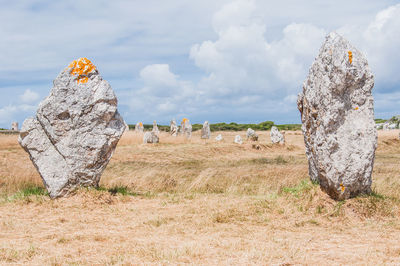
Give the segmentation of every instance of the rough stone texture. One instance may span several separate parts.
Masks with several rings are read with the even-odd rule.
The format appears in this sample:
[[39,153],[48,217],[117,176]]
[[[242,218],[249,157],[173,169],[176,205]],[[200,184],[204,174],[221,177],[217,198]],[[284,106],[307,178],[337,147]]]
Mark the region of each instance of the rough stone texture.
[[271,141],[274,145],[275,143],[284,144],[285,142],[285,138],[284,134],[279,131],[277,127],[273,126],[272,127],[270,133]]
[[11,129],[11,130],[18,131],[19,127],[18,122],[12,122]]
[[138,133],[143,133],[144,129],[143,124],[142,122],[138,122],[135,126],[135,132]]
[[74,61],[60,73],[53,83],[54,85],[49,96],[41,102],[37,111],[36,117],[26,119],[20,131],[19,144],[29,153],[31,161],[39,172],[49,193],[52,198],[66,195],[79,186],[98,186],[102,172],[108,163],[119,140],[125,129],[125,124],[117,109],[117,99],[110,85],[99,74],[96,68],[88,59],[82,58]]
[[189,120],[190,119],[184,118],[181,123],[181,132],[187,139],[191,138],[192,130],[192,126]]
[[170,134],[175,137],[178,135],[178,127],[175,119],[173,119],[172,121],[171,119],[170,126]]
[[211,137],[211,133],[209,123],[208,121],[205,121],[202,128],[201,133],[201,138],[204,139],[209,139]]
[[236,135],[234,139],[234,143],[241,144],[243,143],[242,139],[240,135]]
[[155,132],[151,131],[152,132],[146,132],[143,136],[143,143],[159,143],[159,138]]
[[152,132],[153,132],[157,135],[159,135],[160,132],[157,125],[156,121],[154,119],[153,124]]
[[302,126],[309,165],[309,172],[311,180],[319,182],[322,189],[335,199],[340,200],[355,196],[361,193],[369,193],[371,189],[371,178],[377,141],[377,132],[375,128],[373,102],[371,91],[374,85],[373,76],[369,68],[367,61],[363,55],[345,39],[336,33],[332,33],[327,36],[318,56],[310,68],[309,75],[303,85],[303,92],[298,95],[298,107],[301,113]]
[[253,129],[249,128],[248,129],[246,133],[247,140],[251,139],[249,140],[253,141],[258,141],[258,135]]
[[222,141],[223,139],[222,135],[220,134],[219,133],[215,139],[217,141]]

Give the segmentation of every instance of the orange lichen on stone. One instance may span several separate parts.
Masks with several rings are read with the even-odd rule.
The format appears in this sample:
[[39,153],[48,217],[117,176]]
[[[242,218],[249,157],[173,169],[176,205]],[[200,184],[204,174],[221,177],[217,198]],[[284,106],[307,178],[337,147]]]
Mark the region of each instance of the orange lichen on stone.
[[350,51],[348,51],[349,61],[351,65],[352,63],[352,59],[353,55],[352,57],[352,52]]
[[183,124],[184,124],[188,121],[190,120],[186,118],[183,118],[182,123]]
[[88,80],[88,74],[96,69],[96,68],[89,59],[85,58],[79,58],[78,60],[74,60],[74,61],[70,63],[68,67],[71,68],[70,74],[73,75],[78,75],[77,82],[80,83],[86,83]]
[[142,128],[143,125],[141,121],[139,124]]
[[359,109],[358,105],[356,108],[355,106],[355,110],[358,110]]
[[344,192],[345,188],[345,187],[342,182],[340,185],[342,192]]

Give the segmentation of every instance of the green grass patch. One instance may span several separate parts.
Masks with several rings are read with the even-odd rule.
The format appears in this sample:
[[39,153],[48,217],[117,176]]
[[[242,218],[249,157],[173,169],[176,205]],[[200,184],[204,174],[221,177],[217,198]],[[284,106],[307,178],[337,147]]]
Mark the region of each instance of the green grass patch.
[[297,185],[293,187],[284,187],[282,188],[282,192],[293,195],[296,197],[298,197],[303,194],[309,191],[314,187],[312,186],[317,186],[307,179],[306,179],[304,180],[303,180]]

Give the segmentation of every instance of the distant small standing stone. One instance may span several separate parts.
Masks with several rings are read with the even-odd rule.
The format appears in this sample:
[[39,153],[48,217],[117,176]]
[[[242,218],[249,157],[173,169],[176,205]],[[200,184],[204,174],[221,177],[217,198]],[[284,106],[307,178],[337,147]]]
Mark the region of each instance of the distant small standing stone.
[[11,130],[16,131],[20,130],[19,129],[19,127],[18,122],[13,122],[12,121]]
[[170,134],[175,137],[178,135],[178,127],[175,119],[173,119],[172,121],[171,119],[170,126]]
[[181,131],[184,136],[188,139],[192,138],[191,137],[192,131],[192,126],[189,120],[190,119],[184,118],[181,123]]
[[144,129],[143,124],[142,122],[138,122],[135,126],[135,132],[138,133],[143,133]]
[[209,139],[211,137],[211,133],[209,123],[208,121],[205,121],[202,128],[201,133],[201,138],[204,139]]
[[153,132],[157,135],[159,135],[160,132],[157,125],[156,121],[154,119],[153,124],[152,132]]
[[242,139],[240,135],[236,135],[234,141],[234,142],[238,144],[242,144],[243,143]]
[[246,133],[247,140],[251,139],[249,140],[253,141],[258,141],[258,134],[256,134],[256,133],[253,129],[249,128],[248,129]]
[[274,144],[278,143],[280,144],[284,144],[285,142],[285,138],[284,134],[281,133],[276,126],[272,126],[270,133],[271,141]]

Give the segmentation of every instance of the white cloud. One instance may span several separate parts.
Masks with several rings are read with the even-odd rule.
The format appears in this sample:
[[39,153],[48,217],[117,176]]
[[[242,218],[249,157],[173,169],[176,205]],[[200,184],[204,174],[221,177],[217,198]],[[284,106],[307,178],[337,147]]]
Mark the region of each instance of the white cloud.
[[20,94],[20,100],[25,103],[31,103],[37,101],[39,98],[39,94],[35,92],[30,90],[31,89],[27,89],[21,96]]

